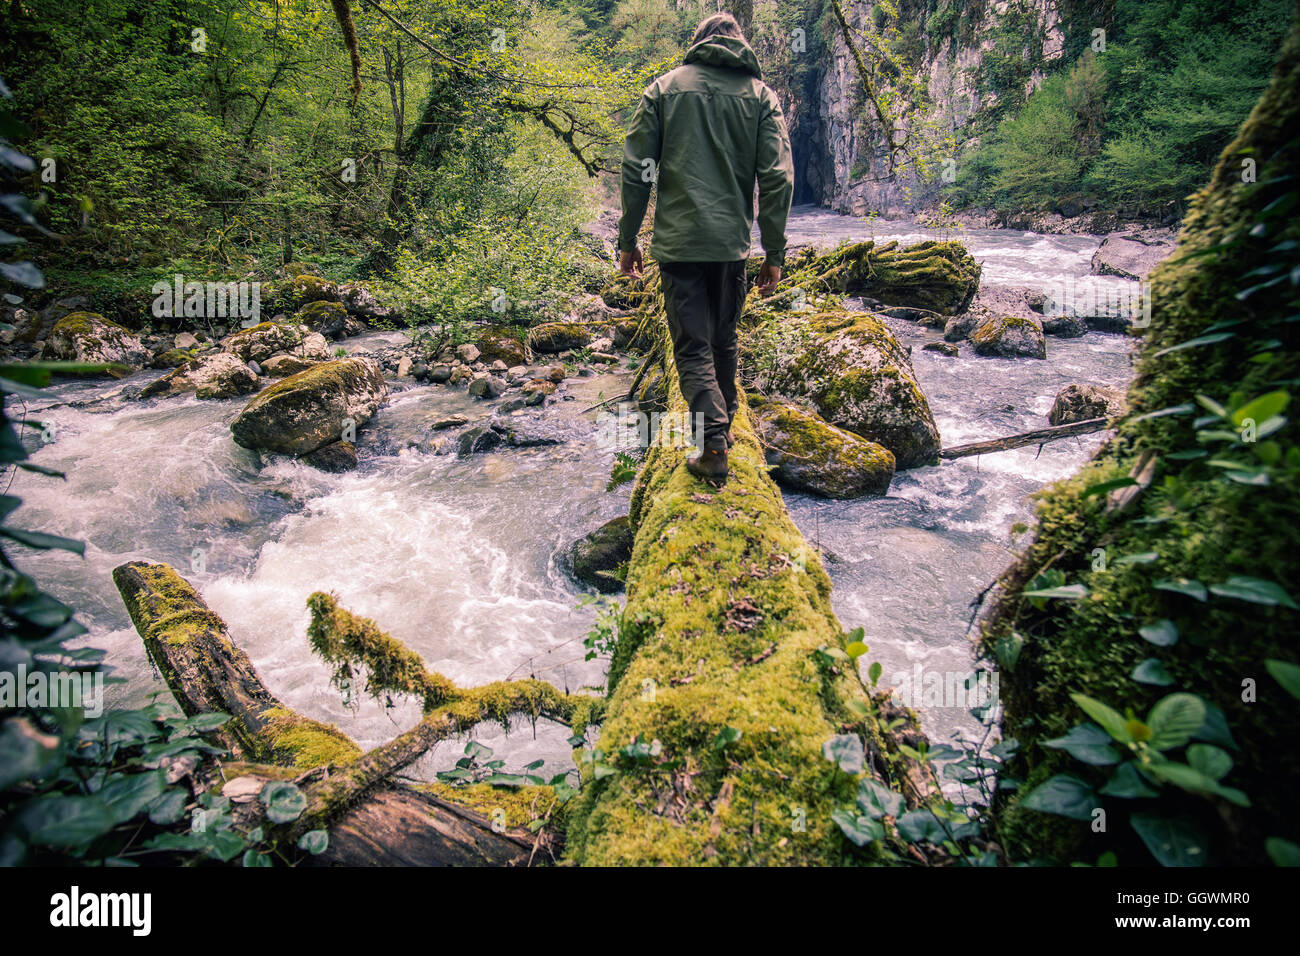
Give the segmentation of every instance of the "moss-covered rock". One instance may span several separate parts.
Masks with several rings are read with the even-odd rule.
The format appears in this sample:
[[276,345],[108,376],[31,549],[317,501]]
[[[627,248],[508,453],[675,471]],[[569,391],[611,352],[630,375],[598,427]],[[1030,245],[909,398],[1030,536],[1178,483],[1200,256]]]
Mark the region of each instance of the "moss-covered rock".
[[350,358],[323,363],[289,377],[267,388],[253,398],[231,424],[233,439],[243,447],[294,455],[304,455],[340,439],[349,422],[357,428],[370,418],[387,398],[388,388],[378,365],[369,358]]
[[787,263],[787,272],[815,274],[832,290],[855,296],[868,296],[889,305],[920,308],[946,317],[966,312],[979,287],[981,268],[961,243],[953,241],[928,241],[901,248],[896,241],[880,245],[868,241],[846,245],[826,255],[810,248],[802,251]]
[[751,401],[755,430],[764,448],[765,458],[775,480],[783,486],[832,498],[846,499],[887,493],[895,468],[895,456],[881,445],[830,425],[813,412],[792,403],[771,401],[752,396]]
[[982,356],[1046,358],[1046,342],[1040,320],[1034,317],[1014,316],[999,316],[983,321],[968,335],[976,353]]
[[897,467],[903,469],[937,462],[941,439],[926,397],[915,378],[909,355],[885,324],[870,316],[839,309],[830,309],[805,316],[794,314],[783,320],[789,327],[802,326],[803,334],[792,337],[798,346],[778,353],[770,368],[760,371],[760,384],[766,393],[810,400],[825,421],[886,447],[895,457]]
[[156,354],[150,362],[150,366],[157,369],[174,369],[186,364],[195,358],[194,353],[188,349],[172,348]]
[[623,590],[623,583],[619,572],[624,571],[631,556],[633,533],[629,518],[625,515],[610,520],[592,532],[575,541],[565,553],[564,562],[575,579],[603,593],[614,593]]
[[327,337],[334,337],[348,328],[349,315],[347,310],[341,302],[325,300],[308,301],[294,316],[296,322],[314,332],[318,332]]
[[593,325],[571,322],[552,322],[535,326],[528,331],[528,345],[537,353],[552,354],[583,347],[593,342],[601,330]]
[[117,367],[96,373],[119,377],[148,363],[152,357],[148,349],[124,327],[95,313],[80,311],[67,314],[54,323],[41,352],[41,359],[101,364],[110,363]]
[[526,350],[523,342],[504,328],[492,327],[480,333],[475,344],[479,352],[478,358],[488,364],[499,360],[504,362],[508,368],[526,364],[527,360]]
[[263,375],[269,378],[282,378],[299,373],[319,364],[326,359],[314,358],[306,358],[285,353],[278,353],[259,362]]
[[141,393],[142,398],[167,397],[194,392],[199,399],[222,399],[255,393],[259,386],[258,376],[235,355],[227,352],[212,352],[191,360],[146,386]]
[[1100,417],[1118,418],[1127,413],[1128,405],[1124,393],[1118,389],[1085,384],[1073,383],[1060,387],[1048,416],[1050,425],[1062,425]]
[[276,353],[289,352],[306,359],[322,360],[329,358],[329,347],[324,337],[301,324],[265,322],[232,334],[222,342],[222,349],[239,357],[241,361],[260,362]]

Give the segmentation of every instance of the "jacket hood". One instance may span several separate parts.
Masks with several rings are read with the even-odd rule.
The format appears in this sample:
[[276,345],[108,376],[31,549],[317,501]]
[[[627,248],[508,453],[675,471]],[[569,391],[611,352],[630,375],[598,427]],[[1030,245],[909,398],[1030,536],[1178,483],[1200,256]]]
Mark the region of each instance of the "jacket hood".
[[758,79],[762,79],[761,70],[755,54],[746,41],[740,38],[720,35],[715,35],[704,39],[690,47],[684,59],[685,64],[697,64],[727,68],[743,71]]

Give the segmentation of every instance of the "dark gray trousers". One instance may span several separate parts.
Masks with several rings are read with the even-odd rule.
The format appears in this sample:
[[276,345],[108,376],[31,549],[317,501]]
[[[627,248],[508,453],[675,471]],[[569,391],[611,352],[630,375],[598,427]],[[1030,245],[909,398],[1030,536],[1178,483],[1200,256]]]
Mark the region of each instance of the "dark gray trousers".
[[743,309],[746,293],[745,260],[723,262],[683,262],[661,263],[660,270],[668,326],[671,335],[680,388],[691,414],[692,428],[703,426],[703,448],[721,451],[728,447],[728,433],[737,408],[737,322]]

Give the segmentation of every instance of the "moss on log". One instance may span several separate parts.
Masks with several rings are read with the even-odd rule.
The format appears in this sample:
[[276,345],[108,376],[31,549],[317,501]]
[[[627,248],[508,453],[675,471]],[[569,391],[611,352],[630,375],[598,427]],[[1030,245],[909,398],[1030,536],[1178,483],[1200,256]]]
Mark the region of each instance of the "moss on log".
[[[1274,79],[1203,187],[1192,199],[1174,255],[1151,274],[1152,321],[1140,351],[1137,377],[1128,394],[1133,413],[1082,474],[1052,487],[1042,498],[1034,540],[1001,579],[983,618],[982,642],[991,654],[1007,639],[1024,642],[1013,668],[1003,668],[1000,682],[1005,734],[1021,740],[1020,754],[1008,770],[1027,783],[998,809],[1002,832],[1013,857],[1065,862],[1113,850],[1121,864],[1147,864],[1152,859],[1126,817],[1152,801],[1107,800],[1108,828],[1101,836],[1083,822],[1024,809],[1019,802],[1036,784],[1065,769],[1097,787],[1106,770],[1085,767],[1043,744],[1087,719],[1069,695],[1083,693],[1119,710],[1143,714],[1170,691],[1190,691],[1221,712],[1234,740],[1221,742],[1235,763],[1223,783],[1246,792],[1251,808],[1166,786],[1156,807],[1162,816],[1181,818],[1207,835],[1206,863],[1265,863],[1265,839],[1276,836],[1300,843],[1300,824],[1291,805],[1300,774],[1300,708],[1265,671],[1268,658],[1296,662],[1297,611],[1280,603],[1260,603],[1214,592],[1237,575],[1293,588],[1300,576],[1300,512],[1295,465],[1297,426],[1290,420],[1269,437],[1280,457],[1268,485],[1237,483],[1196,455],[1198,394],[1231,408],[1295,382],[1300,369],[1293,324],[1284,320],[1297,309],[1291,283],[1245,291],[1264,280],[1255,270],[1270,262],[1283,277],[1300,264],[1300,220],[1284,210],[1297,199],[1293,175],[1300,156],[1300,27],[1298,20],[1283,46]],[[1088,588],[1087,600],[1033,603],[1019,593],[1047,567]],[[1146,470],[1159,460],[1155,482],[1125,508],[1108,507],[1089,487]],[[1179,635],[1173,646],[1155,646],[1139,637],[1139,627],[1161,621],[1172,622]],[[1170,675],[1167,687],[1132,679],[1135,666],[1154,656]],[[1159,582],[1197,582],[1209,590],[1198,597],[1156,587]],[[1115,564],[1124,555],[1155,555],[1151,561]],[[1110,557],[1103,568],[1094,560],[1097,547]],[[1142,419],[1140,415],[1170,409],[1176,412]],[[1179,347],[1208,336],[1201,347]]]

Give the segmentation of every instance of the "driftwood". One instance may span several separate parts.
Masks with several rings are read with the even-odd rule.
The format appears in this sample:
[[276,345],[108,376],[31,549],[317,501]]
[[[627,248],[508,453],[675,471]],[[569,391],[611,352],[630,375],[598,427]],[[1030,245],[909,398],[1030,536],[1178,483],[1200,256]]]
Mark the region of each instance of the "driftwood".
[[184,579],[166,565],[133,562],[114,569],[114,580],[150,656],[186,715],[220,711],[235,719],[207,735],[237,760],[254,762],[237,773],[257,780],[284,779],[283,768],[290,767],[320,780],[304,786],[310,802],[306,814],[285,833],[292,840],[305,830],[326,824],[330,831],[330,848],[312,862],[330,865],[526,865],[541,846],[543,859],[550,859],[554,849],[550,836],[498,825],[476,811],[423,791],[417,786],[391,780],[391,775],[420,756],[432,743],[458,732],[458,720],[422,721],[420,725],[366,754],[338,729],[294,713],[266,689],[246,654],[233,643],[223,622]]
[[1058,439],[1092,433],[1104,430],[1111,424],[1109,419],[1101,417],[1063,425],[1053,426],[995,439],[944,448],[940,453],[941,459],[953,459],[976,455],[1003,451],[1034,444],[1039,444]]

